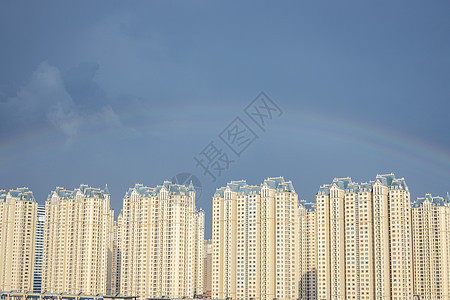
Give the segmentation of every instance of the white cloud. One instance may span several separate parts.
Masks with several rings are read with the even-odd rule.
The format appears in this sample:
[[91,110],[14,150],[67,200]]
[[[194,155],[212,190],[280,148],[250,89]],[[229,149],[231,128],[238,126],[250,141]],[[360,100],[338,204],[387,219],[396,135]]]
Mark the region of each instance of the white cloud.
[[73,137],[77,134],[82,118],[79,113],[77,107],[71,102],[61,102],[56,103],[50,107],[47,113],[47,118],[50,122],[64,133],[69,137]]
[[6,102],[2,104],[2,110],[8,113],[8,117],[15,123],[32,123],[36,121],[40,121],[46,115],[48,108],[60,103],[65,103],[65,105],[72,103],[71,97],[65,90],[61,75],[58,69],[50,65],[46,62],[42,62],[35,71],[34,71],[28,84],[20,89],[16,96],[8,98]]
[[87,128],[95,122],[101,122],[103,126],[115,127],[116,128],[122,127],[121,121],[110,105],[106,105],[95,111],[87,111],[76,104],[71,96],[65,88],[61,73],[58,68],[44,61],[37,68],[33,73],[28,84],[21,88],[16,96],[10,98],[4,103],[0,103],[0,110],[4,119],[8,119],[7,125],[19,127],[45,122],[49,123],[66,135],[70,139],[74,138],[83,128]]

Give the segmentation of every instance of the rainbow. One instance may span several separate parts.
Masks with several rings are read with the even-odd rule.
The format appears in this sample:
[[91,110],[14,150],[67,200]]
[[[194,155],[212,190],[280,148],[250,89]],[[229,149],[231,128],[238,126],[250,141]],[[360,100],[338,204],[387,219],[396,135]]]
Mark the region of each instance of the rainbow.
[[[395,153],[407,158],[415,163],[419,163],[434,171],[450,179],[450,151],[439,147],[389,129],[381,127],[376,128],[364,123],[325,114],[308,111],[297,112],[292,110],[287,112],[278,119],[273,120],[268,126],[269,131],[293,132],[293,136],[300,134],[311,134],[330,139],[338,139],[353,144],[362,145],[388,153]],[[167,110],[155,110],[149,115],[141,111],[131,111],[120,114],[120,119],[126,124],[130,124],[138,133],[150,130],[154,125],[167,127],[176,131],[192,129],[205,131],[218,128],[217,132],[204,134],[208,139],[213,138],[237,115],[245,118],[242,111],[229,109],[217,109],[205,115],[205,108],[190,106],[167,112]],[[0,165],[12,160],[17,159],[26,154],[31,154],[35,151],[44,150],[61,143],[62,134],[50,126],[44,126],[33,129],[2,142],[0,146]],[[82,141],[101,136],[116,135],[118,128],[110,123],[106,125],[94,115],[83,119],[83,126],[79,129],[82,133],[76,138]],[[70,144],[70,139],[66,142]]]
[[419,163],[426,167],[431,171],[439,173],[450,179],[450,151],[443,149],[407,135],[403,135],[393,129],[386,129],[381,126],[377,127],[370,126],[366,123],[358,122],[333,116],[311,112],[295,113],[295,120],[290,119],[287,123],[282,126],[284,130],[293,130],[296,132],[300,131],[309,134],[314,134],[331,139],[336,139],[353,144],[361,145],[387,153],[394,153],[402,157],[407,158],[414,163]]

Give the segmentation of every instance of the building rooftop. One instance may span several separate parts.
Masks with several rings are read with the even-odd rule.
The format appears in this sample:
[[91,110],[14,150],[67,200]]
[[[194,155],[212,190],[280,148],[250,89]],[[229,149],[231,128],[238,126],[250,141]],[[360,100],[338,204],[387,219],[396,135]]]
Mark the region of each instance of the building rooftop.
[[398,179],[392,174],[387,174],[377,175],[375,180],[363,183],[356,183],[352,181],[350,177],[342,178],[335,178],[331,184],[325,184],[320,187],[317,194],[330,194],[330,189],[334,186],[340,189],[344,189],[346,192],[350,192],[354,193],[364,191],[372,191],[374,185],[378,182],[383,185],[387,186],[391,189],[396,189],[409,190],[403,177]]
[[424,204],[424,203],[428,203],[433,204],[437,206],[450,206],[450,198],[447,192],[447,197],[445,198],[438,196],[434,196],[434,198],[431,194],[427,194],[423,197],[419,197],[416,199],[418,200],[413,203],[413,207],[418,207]]
[[266,186],[271,189],[275,189],[278,191],[290,192],[295,193],[295,190],[291,181],[286,181],[283,177],[274,177],[265,179],[262,184],[258,186],[256,185],[248,185],[245,180],[236,181],[232,181],[228,183],[225,187],[222,187],[216,190],[214,196],[219,197],[223,197],[224,193],[227,188],[242,195],[253,194],[259,194],[262,188]]
[[191,182],[188,188],[186,186],[173,183],[170,181],[164,181],[164,183],[155,187],[145,187],[141,184],[135,184],[134,188],[129,188],[124,197],[130,197],[133,191],[135,191],[142,196],[146,197],[155,196],[161,192],[164,188],[169,194],[176,195],[189,195],[189,191],[196,191]]
[[7,201],[8,197],[12,197],[17,199],[18,200],[35,201],[34,197],[33,192],[26,187],[21,187],[23,188],[12,189],[7,192],[4,190],[0,190],[0,201]]
[[107,185],[106,184],[105,189],[95,188],[89,186],[84,184],[81,184],[79,188],[75,188],[74,190],[68,190],[62,187],[56,187],[54,191],[50,192],[50,193],[47,199],[49,200],[54,196],[52,195],[56,195],[61,199],[74,199],[79,192],[85,196],[87,197],[94,198],[104,198],[105,195],[110,195]]

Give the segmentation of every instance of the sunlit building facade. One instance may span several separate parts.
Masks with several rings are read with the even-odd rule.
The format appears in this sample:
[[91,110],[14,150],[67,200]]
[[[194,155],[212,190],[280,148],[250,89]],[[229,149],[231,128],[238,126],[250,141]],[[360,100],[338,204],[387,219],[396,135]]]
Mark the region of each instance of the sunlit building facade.
[[212,299],[258,299],[271,300],[275,298],[281,300],[298,299],[298,250],[298,197],[290,181],[285,181],[283,177],[267,178],[260,186],[250,186],[244,181],[232,181],[225,186],[217,190],[213,198],[213,268]]
[[411,230],[411,210],[410,193],[403,178],[397,180],[393,174],[377,175],[376,180],[365,183],[353,183],[350,178],[336,178],[332,183],[321,186],[316,196],[318,237],[317,254],[318,258],[317,263],[318,299],[408,299],[412,297],[413,280]]
[[117,221],[114,221],[113,228],[113,238],[112,259],[111,282],[111,294],[113,295],[120,294],[120,289],[121,267],[122,243],[121,244],[122,239],[123,221],[122,214],[119,214]]
[[17,189],[12,189],[7,192],[4,190],[0,190],[0,290],[7,291],[29,291],[33,289],[33,277],[36,233],[37,203],[34,198],[33,193],[27,188],[19,188]]
[[114,213],[110,206],[110,194],[108,188],[102,189],[82,185],[74,190],[69,190],[59,187],[50,193],[46,202],[45,213],[44,248],[43,271],[42,290],[52,293],[67,293],[76,294],[81,293],[90,295],[101,294],[111,294],[112,243],[113,239],[113,223]]
[[121,221],[123,230],[120,239],[121,259],[120,294],[142,298],[159,298],[163,297],[178,298],[186,297],[190,298],[203,293],[203,262],[204,240],[204,212],[196,210],[195,203],[195,190],[192,184],[188,187],[166,181],[161,185],[154,188],[137,184],[127,192],[123,200],[123,208],[121,216]]
[[424,197],[419,197],[413,205],[412,212],[413,236],[414,280],[414,294],[420,295],[423,300],[450,299],[450,198],[447,194],[446,200],[442,197],[434,197],[427,193]]
[[123,199],[123,208],[116,221],[110,205],[110,194],[107,186],[103,189],[83,185],[71,191],[58,187],[48,195],[45,207],[39,206],[28,188],[0,191],[0,290],[4,291],[67,294],[135,296],[140,299],[157,298],[191,298],[205,294],[215,299],[276,300],[412,299],[415,294],[426,300],[450,300],[450,197],[434,197],[428,194],[411,203],[409,190],[404,179],[385,173],[366,183],[357,183],[348,178],[336,178],[329,184],[322,185],[316,195],[316,203],[300,202],[292,184],[281,177],[267,178],[261,185],[249,185],[244,181],[233,181],[215,191],[213,198],[212,240],[204,240],[205,213],[196,209],[194,185],[177,185],[167,181],[156,187],[148,187],[138,184],[128,190]]

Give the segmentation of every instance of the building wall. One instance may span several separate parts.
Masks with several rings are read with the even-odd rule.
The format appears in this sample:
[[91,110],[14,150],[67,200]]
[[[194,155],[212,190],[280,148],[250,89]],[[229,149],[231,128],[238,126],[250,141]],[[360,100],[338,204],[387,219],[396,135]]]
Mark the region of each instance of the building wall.
[[420,197],[414,205],[412,209],[413,237],[414,273],[414,293],[421,296],[424,300],[446,299],[450,299],[450,206],[449,199],[445,200],[441,197],[432,197],[429,193],[424,197]]
[[110,196],[106,186],[105,190],[81,185],[80,188],[70,191],[63,188],[58,188],[50,194],[46,202],[45,219],[44,248],[43,277],[42,289],[54,293],[72,293],[77,294],[81,291],[85,294],[111,294],[111,276],[113,229],[113,220],[114,214],[110,207]]
[[412,297],[413,285],[412,265],[411,224],[410,200],[409,191],[403,179],[396,179],[392,173],[385,175],[377,175],[376,180],[365,183],[353,183],[350,178],[335,178],[333,183],[321,186],[316,196],[318,236],[317,254],[318,274],[318,299],[408,299]]
[[36,231],[37,204],[31,191],[27,187],[7,191],[0,190],[0,286],[0,290],[9,291],[13,290],[18,291],[29,291],[33,289],[33,277],[35,253]]
[[282,177],[266,179],[261,186],[248,186],[245,181],[232,181],[225,187],[218,189],[213,198],[213,272],[212,295],[213,299],[224,299],[230,297],[234,299],[297,299],[299,279],[298,246],[298,199],[291,182],[286,182]]
[[390,257],[391,299],[395,299],[399,300],[412,297],[413,293],[412,245],[411,234],[411,202],[408,190],[403,189],[396,187],[392,187],[389,191],[389,233]]
[[203,210],[198,213],[194,214],[194,218],[195,222],[194,227],[195,235],[193,241],[195,245],[194,253],[192,262],[193,266],[194,276],[194,295],[202,295],[205,289],[204,282],[204,276],[205,278],[204,269],[204,257],[206,256],[204,244],[205,220],[205,214]]
[[346,274],[351,275],[346,272],[348,270],[346,264],[346,250],[345,221],[347,216],[345,214],[345,195],[344,191],[336,186],[332,186],[330,190],[330,238],[331,251],[330,255],[331,271],[331,295],[332,299],[345,299],[346,291],[346,285],[342,283],[346,282]]
[[331,252],[330,223],[330,196],[326,188],[318,191],[316,196],[317,218],[317,229],[318,233],[317,248],[317,287],[318,299],[331,299],[331,265],[330,256]]
[[213,277],[212,298],[219,299],[231,298],[236,299],[236,286],[237,240],[237,193],[228,188],[227,192],[213,197]]
[[382,184],[379,180],[373,186],[373,227],[374,240],[380,247],[374,247],[374,286],[376,299],[389,299],[391,294],[390,259],[390,247],[388,247],[390,242],[389,231],[389,186]]
[[195,191],[192,184],[189,188],[166,181],[163,185],[152,188],[137,184],[127,192],[123,200],[122,221],[121,252],[121,265],[120,292],[125,295],[136,296],[143,298],[159,298],[164,296],[173,298],[192,297],[203,292],[203,252],[204,230],[204,212],[195,210]]
[[111,295],[115,295],[120,293],[121,257],[122,247],[121,243],[122,239],[123,221],[120,213],[117,221],[114,221],[113,228],[112,258],[111,281]]
[[346,295],[351,299],[374,299],[374,268],[373,241],[372,194],[370,190],[366,188],[362,188],[357,192],[350,192],[345,194],[345,256],[346,268],[344,272],[346,280]]

